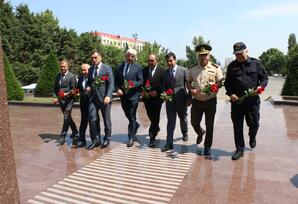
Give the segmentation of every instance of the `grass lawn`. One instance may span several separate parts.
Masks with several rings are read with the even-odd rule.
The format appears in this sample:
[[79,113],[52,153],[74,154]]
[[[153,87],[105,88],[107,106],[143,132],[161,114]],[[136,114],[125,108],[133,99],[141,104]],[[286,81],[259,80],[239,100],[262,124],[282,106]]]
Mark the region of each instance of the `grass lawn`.
[[24,100],[23,102],[27,102],[38,103],[52,103],[52,99],[54,98],[50,97],[38,97],[30,96],[26,96],[25,95]]

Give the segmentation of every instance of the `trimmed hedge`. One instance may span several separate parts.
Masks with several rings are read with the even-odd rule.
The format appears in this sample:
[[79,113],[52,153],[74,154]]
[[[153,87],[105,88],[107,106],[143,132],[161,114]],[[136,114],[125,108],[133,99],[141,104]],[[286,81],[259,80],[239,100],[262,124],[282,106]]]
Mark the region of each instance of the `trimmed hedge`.
[[43,68],[42,69],[39,79],[38,79],[35,91],[36,96],[37,95],[41,95],[46,94],[46,95],[53,92],[53,89],[55,81],[56,76],[59,72],[59,68],[58,59],[55,53],[53,52],[51,52],[48,56],[46,60],[46,62]]
[[21,88],[21,86],[16,77],[14,73],[10,63],[6,55],[3,56],[4,62],[4,67],[6,84],[7,92],[7,100],[15,100],[22,101],[24,98],[24,92]]
[[282,95],[294,96],[298,96],[298,55],[298,45],[296,45],[296,46],[292,48],[288,54],[288,72],[287,77],[282,90]]

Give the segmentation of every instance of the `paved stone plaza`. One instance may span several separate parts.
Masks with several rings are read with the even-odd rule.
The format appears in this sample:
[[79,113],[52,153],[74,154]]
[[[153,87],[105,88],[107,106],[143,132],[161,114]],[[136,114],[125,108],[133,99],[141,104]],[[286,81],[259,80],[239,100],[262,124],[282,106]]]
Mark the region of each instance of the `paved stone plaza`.
[[[141,145],[137,143],[131,148],[126,148],[127,134],[127,121],[123,113],[119,102],[114,102],[112,108],[113,133],[111,146],[103,150],[99,148],[89,151],[83,148],[77,149],[70,148],[71,140],[67,139],[67,144],[61,147],[57,146],[55,141],[61,128],[62,116],[59,108],[43,107],[10,106],[9,110],[20,194],[22,203],[176,203],[297,203],[298,195],[298,106],[273,106],[269,101],[262,101],[261,110],[261,126],[257,139],[257,146],[254,150],[246,148],[244,157],[237,161],[231,161],[231,155],[235,149],[234,145],[232,125],[230,117],[230,104],[226,103],[223,95],[218,102],[215,124],[214,141],[212,149],[212,158],[205,158],[201,156],[202,146],[195,145],[196,136],[191,125],[189,133],[190,138],[189,142],[183,142],[178,121],[175,133],[175,140],[174,149],[179,153],[174,157],[169,157],[158,148],[152,149],[146,147],[148,140],[148,121],[143,104],[139,103],[138,114],[138,120],[141,124],[138,134]],[[161,130],[158,136],[160,148],[165,145],[166,129],[166,121],[165,108],[163,107],[161,117]],[[280,92],[280,86],[275,83],[266,94]],[[78,125],[80,114],[77,107],[73,112],[74,119]],[[264,94],[263,99],[269,97]],[[88,133],[86,140],[90,140]],[[245,140],[248,144],[248,135]]]

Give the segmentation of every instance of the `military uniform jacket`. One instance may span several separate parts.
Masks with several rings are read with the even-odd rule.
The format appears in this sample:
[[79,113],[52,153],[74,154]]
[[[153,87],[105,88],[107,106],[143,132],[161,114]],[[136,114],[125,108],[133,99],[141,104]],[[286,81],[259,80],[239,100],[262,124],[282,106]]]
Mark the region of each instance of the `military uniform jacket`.
[[226,76],[225,82],[226,94],[230,96],[233,94],[240,96],[244,95],[245,91],[251,88],[254,89],[259,86],[261,86],[266,87],[268,82],[268,77],[266,72],[260,61],[254,58],[249,57],[247,61],[243,62],[239,62],[236,60],[232,61],[228,66]]
[[211,95],[207,95],[203,93],[202,92],[203,88],[208,85],[215,84],[215,83],[220,84],[224,79],[222,71],[220,66],[216,64],[209,62],[205,67],[201,67],[199,64],[189,70],[188,81],[192,83],[192,87],[198,91],[197,96],[196,94],[195,99],[201,101],[205,101],[215,97],[217,96],[213,94]]

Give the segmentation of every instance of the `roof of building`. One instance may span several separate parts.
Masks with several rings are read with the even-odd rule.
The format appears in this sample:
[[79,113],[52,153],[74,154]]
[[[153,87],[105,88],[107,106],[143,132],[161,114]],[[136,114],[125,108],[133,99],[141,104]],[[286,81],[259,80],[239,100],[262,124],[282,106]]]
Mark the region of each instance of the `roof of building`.
[[95,35],[99,37],[107,37],[112,39],[121,40],[122,40],[135,43],[136,42],[140,43],[144,43],[144,42],[133,38],[129,38],[118,35],[108,34],[110,33],[98,32],[94,32]]

